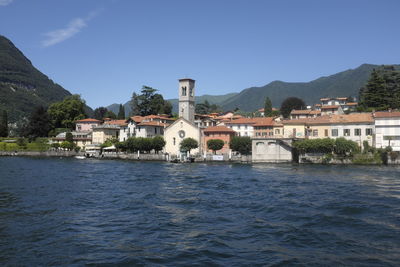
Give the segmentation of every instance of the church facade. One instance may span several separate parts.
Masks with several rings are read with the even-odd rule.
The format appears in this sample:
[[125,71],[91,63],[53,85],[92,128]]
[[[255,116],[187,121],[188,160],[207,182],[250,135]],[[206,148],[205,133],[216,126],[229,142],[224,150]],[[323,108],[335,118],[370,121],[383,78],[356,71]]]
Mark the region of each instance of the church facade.
[[194,154],[201,153],[201,146],[202,148],[201,139],[201,133],[200,128],[197,127],[194,122],[195,116],[195,80],[186,78],[179,80],[179,118],[172,124],[165,129],[164,134],[164,138],[166,142],[165,148],[165,152],[173,156],[179,157],[181,154],[180,148],[180,144],[182,140],[189,137],[194,139],[198,141],[199,148],[193,150],[189,153]]

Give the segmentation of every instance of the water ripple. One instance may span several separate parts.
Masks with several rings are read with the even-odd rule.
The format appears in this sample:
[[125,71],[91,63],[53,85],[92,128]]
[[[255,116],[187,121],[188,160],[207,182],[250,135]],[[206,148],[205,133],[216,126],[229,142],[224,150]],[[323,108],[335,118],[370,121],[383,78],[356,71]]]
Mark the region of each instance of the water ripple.
[[400,266],[400,167],[317,166],[217,164],[172,164],[168,163],[61,159],[0,158],[0,264],[8,266],[67,266],[71,265],[106,266],[330,266]]

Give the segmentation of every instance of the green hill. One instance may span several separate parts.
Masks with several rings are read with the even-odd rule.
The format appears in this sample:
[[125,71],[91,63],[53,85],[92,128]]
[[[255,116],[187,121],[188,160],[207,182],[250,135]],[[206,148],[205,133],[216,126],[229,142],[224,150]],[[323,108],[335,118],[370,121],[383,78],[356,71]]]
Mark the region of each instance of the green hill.
[[[9,115],[10,121],[15,121],[22,117],[27,116],[36,106],[40,105],[47,106],[52,103],[60,101],[71,93],[59,85],[55,83],[45,75],[35,68],[30,61],[25,57],[21,51],[17,49],[11,41],[0,35],[0,109],[6,109]],[[90,113],[91,109],[87,107],[87,111]]]
[[[369,78],[370,74],[374,68],[380,68],[379,65],[364,64],[355,69],[351,69],[331,75],[326,77],[322,77],[312,81],[303,83],[291,83],[279,81],[275,81],[261,87],[252,87],[244,90],[221,104],[224,110],[232,110],[236,108],[246,111],[253,111],[264,106],[264,99],[268,96],[271,100],[274,107],[279,107],[284,99],[291,96],[302,98],[308,104],[320,103],[319,99],[323,97],[345,97],[349,96],[358,97],[359,89],[366,83]],[[400,65],[395,65],[399,69]]]

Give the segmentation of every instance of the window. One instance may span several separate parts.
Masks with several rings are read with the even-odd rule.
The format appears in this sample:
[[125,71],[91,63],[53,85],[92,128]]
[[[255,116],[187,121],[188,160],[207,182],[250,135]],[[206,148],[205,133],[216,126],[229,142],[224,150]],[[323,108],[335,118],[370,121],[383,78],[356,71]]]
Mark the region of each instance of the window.
[[318,136],[318,130],[316,129],[314,130],[313,131],[313,136]]
[[331,134],[333,136],[338,136],[338,129],[332,129]]
[[328,129],[324,129],[326,130],[324,131],[325,133],[326,138],[328,135]]
[[244,126],[245,130],[247,130],[247,125]]
[[176,138],[174,136],[173,141],[173,145],[176,145]]
[[368,135],[372,135],[373,134],[372,129],[373,128],[366,128],[365,130],[367,130],[365,132],[367,133],[365,133],[368,137]]
[[79,132],[81,129],[81,125],[78,125],[77,127]]
[[361,136],[361,129],[360,128],[356,128],[355,130],[354,128],[354,135],[357,136]]
[[188,87],[184,86],[182,88],[182,96],[186,96],[186,92],[187,88]]
[[343,131],[343,135],[346,136],[350,136],[350,129],[344,129]]
[[280,134],[280,130],[278,129],[276,129],[275,132],[276,135],[279,135]]

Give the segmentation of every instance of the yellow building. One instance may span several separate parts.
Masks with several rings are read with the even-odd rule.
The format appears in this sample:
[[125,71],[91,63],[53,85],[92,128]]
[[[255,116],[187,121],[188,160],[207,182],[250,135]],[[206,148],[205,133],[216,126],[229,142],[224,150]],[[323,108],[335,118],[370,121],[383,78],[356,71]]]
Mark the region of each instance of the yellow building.
[[92,143],[95,144],[102,144],[109,139],[118,139],[119,135],[120,127],[116,125],[108,124],[104,124],[93,128],[92,137]]

